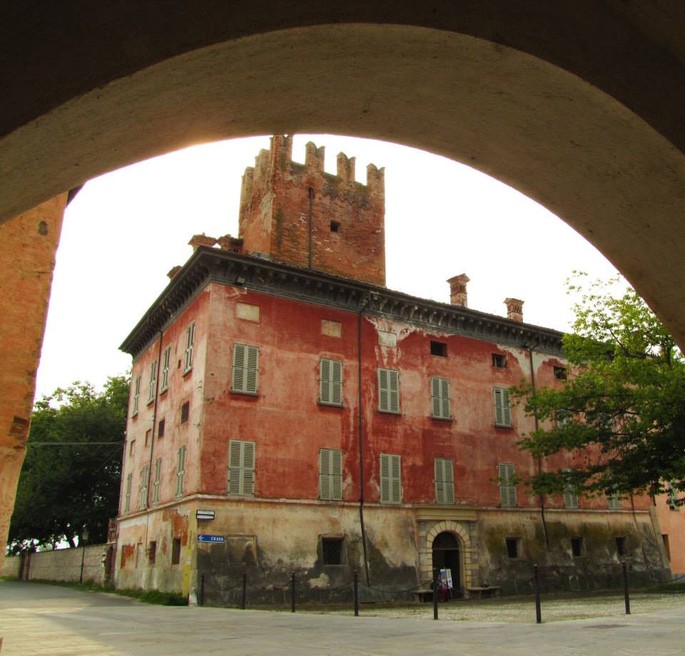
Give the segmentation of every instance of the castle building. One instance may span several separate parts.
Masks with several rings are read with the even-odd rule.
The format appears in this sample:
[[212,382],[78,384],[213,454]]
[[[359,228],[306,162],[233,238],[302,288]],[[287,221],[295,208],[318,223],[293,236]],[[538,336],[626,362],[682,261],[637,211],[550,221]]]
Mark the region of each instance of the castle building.
[[245,572],[254,592],[285,585],[294,572],[304,590],[333,593],[348,584],[355,569],[369,590],[407,590],[425,585],[435,568],[450,569],[455,596],[493,587],[508,592],[528,592],[534,563],[546,579],[563,588],[600,587],[619,583],[622,559],[630,560],[634,574],[651,580],[667,575],[660,530],[649,498],[580,499],[571,491],[559,497],[535,497],[519,480],[547,466],[574,465],[571,457],[537,461],[516,444],[535,424],[510,397],[510,389],[525,380],[539,386],[560,386],[567,374],[559,332],[523,322],[523,300],[506,298],[506,318],[469,309],[466,274],[449,279],[449,304],[421,299],[385,288],[384,235],[384,171],[370,164],[365,185],[355,181],[354,159],[339,154],[337,176],[324,172],[324,150],[308,143],[304,165],[292,161],[290,136],[275,136],[243,178],[239,238],[193,236],[194,252],[185,265],[172,271],[170,282],[121,346],[133,356],[132,383],[118,522],[116,585],[193,593],[201,582],[207,601],[222,604]]

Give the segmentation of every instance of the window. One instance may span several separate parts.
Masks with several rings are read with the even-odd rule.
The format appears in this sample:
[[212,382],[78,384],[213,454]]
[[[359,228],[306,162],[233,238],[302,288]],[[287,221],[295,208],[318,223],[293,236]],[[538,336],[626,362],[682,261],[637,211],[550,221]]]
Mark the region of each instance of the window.
[[553,370],[554,376],[555,379],[560,380],[566,380],[567,378],[567,371],[565,367],[554,366]]
[[184,368],[184,373],[190,371],[192,367],[193,359],[194,338],[195,328],[195,324],[193,321],[188,327],[186,333],[185,361]]
[[158,361],[156,360],[151,363],[150,376],[148,395],[148,404],[154,401],[156,394],[157,377],[157,373]]
[[577,489],[570,480],[570,476],[573,472],[569,469],[564,469],[563,472],[569,480],[565,483],[563,496],[565,509],[577,509],[579,506],[579,499]]
[[431,340],[430,343],[430,351],[431,355],[442,357],[447,357],[447,343]]
[[161,419],[158,424],[158,438],[162,438],[164,437],[165,429],[165,419]]
[[156,541],[150,541],[148,547],[148,562],[151,564],[155,564],[156,560],[156,555],[157,545]]
[[494,388],[495,421],[495,425],[502,427],[511,427],[511,409],[508,389],[504,388]]
[[132,416],[136,416],[139,411],[139,401],[141,381],[141,377],[139,374],[134,381],[134,392],[132,402]]
[[322,537],[321,540],[322,555],[323,565],[339,565],[343,564],[343,551],[344,539],[339,537]]
[[148,464],[147,464],[141,469],[140,480],[139,509],[144,509],[147,507],[148,499],[148,484],[149,480],[150,468]]
[[254,495],[255,473],[255,443],[251,441],[230,440],[229,445],[229,469],[228,492],[230,494],[248,496]]
[[454,504],[454,484],[453,463],[452,459],[436,458],[434,462],[435,472],[435,496],[437,504]]
[[512,508],[517,506],[517,500],[515,478],[515,469],[513,464],[510,463],[498,464],[499,489],[500,493],[500,504],[502,508]]
[[342,500],[342,451],[334,449],[320,449],[319,468],[320,473],[319,478],[319,498],[323,500],[333,500],[337,501]]
[[450,400],[450,385],[449,380],[443,378],[431,377],[431,396],[432,414],[433,418],[444,419],[451,419]]
[[133,455],[135,451],[135,446],[136,440],[134,439],[130,441],[129,448],[129,456],[133,456]]
[[401,460],[399,455],[381,454],[380,461],[381,503],[386,503],[399,504],[401,501],[401,495],[402,491],[401,484]]
[[151,439],[152,435],[152,431],[151,429],[147,429],[145,435],[145,445],[146,447],[149,446]]
[[178,449],[176,476],[176,489],[175,496],[178,497],[182,496],[184,492],[185,465],[186,453],[186,446],[184,445]]
[[521,553],[521,538],[513,537],[505,538],[505,543],[507,552],[507,556],[511,559],[516,559],[520,557]]
[[581,537],[572,537],[571,540],[571,546],[572,554],[574,558],[583,557],[585,550],[584,539]]
[[507,366],[506,356],[502,354],[492,353],[492,367],[499,369],[505,369]]
[[383,369],[378,369],[379,401],[379,410],[383,412],[400,413],[399,394],[399,372],[395,370]]
[[336,221],[331,221],[330,224],[330,231],[334,233],[338,233],[340,230],[340,223]]
[[233,356],[232,391],[241,393],[256,394],[258,387],[258,361],[259,351],[257,347],[240,344],[235,344]]
[[152,504],[155,505],[159,504],[160,497],[159,493],[160,489],[161,476],[162,464],[162,457],[156,459],[155,464],[154,476],[153,487],[153,493]]
[[173,538],[171,554],[171,565],[177,565],[180,563],[181,543],[180,538]]
[[620,558],[626,555],[627,546],[627,542],[626,537],[622,536],[616,536],[615,541],[617,554]]
[[188,422],[189,418],[189,402],[186,402],[181,405],[180,422],[182,424]]
[[342,405],[342,362],[337,360],[325,359],[321,359],[320,364],[320,401],[322,404],[335,405]]
[[132,473],[128,473],[126,480],[125,497],[124,508],[124,512],[126,513],[130,512],[131,486],[132,488]]
[[608,510],[621,510],[621,496],[617,493],[613,493],[607,496]]
[[171,347],[169,346],[165,348],[163,353],[162,364],[161,391],[165,391],[168,389],[169,381],[170,361],[171,351]]

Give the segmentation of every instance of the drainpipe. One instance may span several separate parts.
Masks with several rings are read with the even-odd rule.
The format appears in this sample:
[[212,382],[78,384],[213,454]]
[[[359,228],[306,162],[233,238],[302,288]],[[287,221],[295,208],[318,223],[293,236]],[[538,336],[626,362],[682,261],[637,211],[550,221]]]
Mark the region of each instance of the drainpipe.
[[370,585],[370,581],[365,528],[364,509],[364,504],[365,500],[364,493],[364,435],[362,377],[362,316],[369,302],[368,296],[362,303],[358,312],[357,321],[358,381],[358,440],[359,462],[359,512],[365,574],[366,586]]
[[[532,346],[527,346],[529,361],[531,384],[533,395],[536,393],[536,383],[533,356],[533,352],[539,345],[539,334],[538,337],[538,343]],[[546,521],[545,508],[545,503],[544,494],[538,494],[545,545],[549,550],[549,539]],[[542,473],[542,458],[539,454],[536,458],[537,471],[538,475]],[[539,427],[539,423],[537,411],[533,412],[534,426],[534,430],[537,431]]]

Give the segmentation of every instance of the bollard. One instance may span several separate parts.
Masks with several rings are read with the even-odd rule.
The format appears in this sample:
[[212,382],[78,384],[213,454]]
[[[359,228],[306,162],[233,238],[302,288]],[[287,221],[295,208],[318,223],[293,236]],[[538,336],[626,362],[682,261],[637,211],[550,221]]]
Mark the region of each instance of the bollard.
[[205,575],[206,574],[202,573],[200,579],[199,603],[200,607],[204,605],[205,590]]
[[294,613],[296,612],[296,579],[294,571],[291,576],[291,612]]
[[247,575],[244,571],[242,578],[242,590],[241,609],[246,609],[247,587]]
[[540,624],[542,622],[541,611],[540,589],[539,580],[538,565],[534,563],[534,575],[533,579],[534,583],[535,599],[536,623]]
[[438,620],[438,608],[439,586],[439,573],[436,568],[433,573],[432,598],[433,596],[433,612],[434,620]]
[[627,563],[623,560],[622,565],[624,588],[625,615],[631,614],[630,605],[629,593],[628,578]]
[[359,616],[359,608],[358,585],[358,573],[356,568],[353,573],[353,586],[354,608],[354,615],[355,617]]

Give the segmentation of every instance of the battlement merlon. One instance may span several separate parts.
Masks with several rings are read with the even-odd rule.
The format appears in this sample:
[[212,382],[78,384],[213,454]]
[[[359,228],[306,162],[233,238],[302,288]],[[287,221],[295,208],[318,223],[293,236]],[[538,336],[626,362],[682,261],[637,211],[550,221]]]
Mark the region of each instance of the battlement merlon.
[[337,175],[343,183],[351,185],[355,184],[355,163],[356,159],[353,157],[348,157],[345,153],[341,152],[337,154]]
[[384,199],[384,178],[385,168],[383,167],[379,168],[371,162],[367,167],[367,185],[368,189],[379,197]]
[[310,173],[316,172],[322,174],[324,173],[325,157],[325,146],[318,147],[312,142],[308,142],[305,147],[305,168]]

